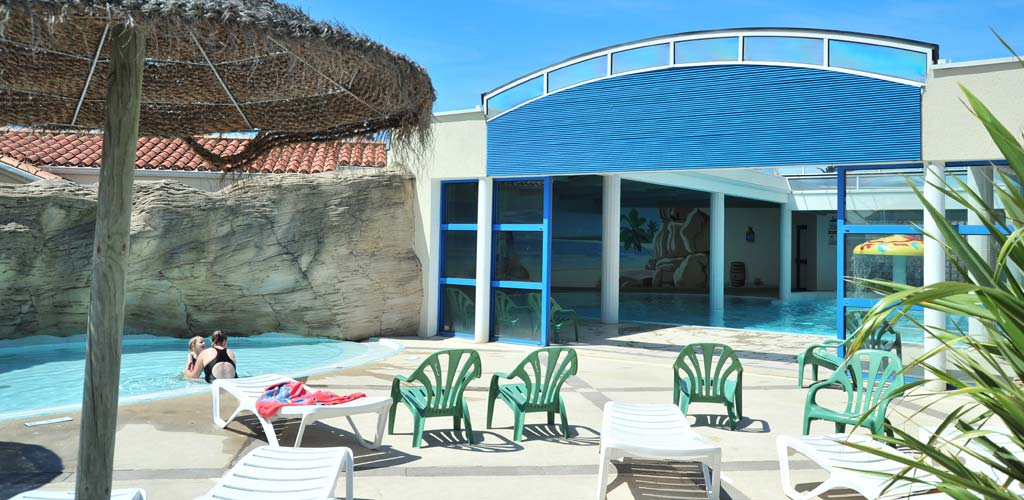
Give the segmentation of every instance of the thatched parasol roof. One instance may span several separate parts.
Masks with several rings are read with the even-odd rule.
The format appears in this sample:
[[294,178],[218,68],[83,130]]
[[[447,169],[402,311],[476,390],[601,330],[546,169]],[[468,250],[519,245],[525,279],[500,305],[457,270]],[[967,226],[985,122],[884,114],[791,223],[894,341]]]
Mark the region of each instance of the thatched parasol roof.
[[245,162],[274,145],[297,141],[337,139],[388,130],[398,142],[422,138],[428,129],[435,92],[425,71],[412,61],[375,42],[335,24],[314,21],[299,10],[268,0],[33,0],[0,0],[0,123],[55,129],[98,129],[103,125],[112,26],[131,25],[144,32],[146,40],[140,123],[140,134],[167,137],[185,137],[215,132],[255,130],[263,133],[245,154],[217,160],[217,164]]

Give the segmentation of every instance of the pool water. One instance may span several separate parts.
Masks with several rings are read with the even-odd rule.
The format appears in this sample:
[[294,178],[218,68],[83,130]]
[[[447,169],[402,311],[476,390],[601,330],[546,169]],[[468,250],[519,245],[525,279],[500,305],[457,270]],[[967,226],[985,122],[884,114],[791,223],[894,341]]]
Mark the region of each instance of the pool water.
[[[794,334],[808,334],[835,337],[837,300],[833,295],[815,294],[786,301],[763,297],[726,296],[722,317],[711,317],[708,296],[671,293],[623,292],[620,296],[620,320],[632,322],[709,326]],[[575,309],[580,317],[595,319],[600,318],[600,293],[595,291],[552,292],[561,307]],[[903,321],[895,327],[901,334],[903,342],[920,343],[923,337],[921,330],[909,322]],[[923,313],[913,311],[909,314],[920,322],[923,318]]]
[[[83,387],[86,344],[84,334],[67,337],[37,336],[21,339],[0,341],[0,420],[4,420],[64,411],[80,410]],[[277,333],[268,333],[249,337],[233,337],[229,339],[229,348],[235,352],[239,376],[278,373],[296,377],[354,366],[386,357],[398,351],[397,343],[358,343]],[[120,391],[119,401],[123,403],[205,392],[209,391],[209,385],[202,380],[188,380],[181,376],[187,354],[187,339],[172,338],[147,335],[125,335],[122,344]]]

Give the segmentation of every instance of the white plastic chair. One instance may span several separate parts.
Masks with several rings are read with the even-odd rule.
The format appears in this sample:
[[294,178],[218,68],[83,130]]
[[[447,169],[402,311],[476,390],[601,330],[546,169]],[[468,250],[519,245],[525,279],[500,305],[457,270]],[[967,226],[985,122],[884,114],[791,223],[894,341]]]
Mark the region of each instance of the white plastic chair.
[[[11,500],[75,500],[75,491],[34,490],[32,491],[24,492],[11,498]],[[131,489],[122,489],[112,490],[110,498],[113,500],[147,500],[146,491],[136,488]]]
[[[363,397],[347,403],[335,405],[284,406],[270,419],[261,418],[256,409],[256,402],[269,386],[283,382],[295,382],[291,378],[282,375],[272,374],[259,376],[231,379],[215,379],[212,384],[213,421],[222,429],[243,411],[251,412],[259,420],[270,446],[280,446],[271,420],[296,417],[301,419],[294,447],[299,447],[307,425],[326,418],[345,416],[352,428],[356,437],[361,445],[369,449],[377,449],[382,441],[387,420],[388,411],[392,403],[391,397]],[[375,438],[371,443],[364,439],[351,417],[360,414],[376,414],[378,418]],[[227,392],[238,400],[238,406],[227,420],[220,417],[220,399],[221,391]]]
[[[883,493],[892,476],[905,468],[901,463],[862,451],[843,444],[845,440],[869,445],[882,450],[886,445],[862,435],[832,434],[833,435],[781,436],[777,437],[777,446],[783,491],[790,500],[806,500],[817,497],[828,491],[839,488],[851,489],[869,500],[905,498],[909,495],[920,495],[911,498],[932,500],[949,499],[947,495],[941,493],[925,494],[933,489],[930,485],[905,481],[897,483]],[[799,452],[828,472],[830,476],[813,490],[801,493],[794,488],[791,482],[789,455]],[[896,449],[884,448],[890,453],[899,453]],[[873,473],[883,473],[887,476],[880,476]]]
[[268,446],[262,446],[250,452],[236,463],[205,496],[200,497],[196,500],[273,500],[326,500],[335,498],[334,490],[341,468],[346,470],[346,500],[353,499],[353,458],[351,449],[345,447],[323,448],[284,448]]
[[649,459],[679,461],[701,461],[708,495],[711,500],[719,500],[721,449],[718,445],[705,442],[692,430],[685,417],[674,404],[633,404],[613,401],[605,404],[601,433],[601,461],[599,469],[598,500],[605,500],[607,492],[607,467],[610,461],[630,456]]

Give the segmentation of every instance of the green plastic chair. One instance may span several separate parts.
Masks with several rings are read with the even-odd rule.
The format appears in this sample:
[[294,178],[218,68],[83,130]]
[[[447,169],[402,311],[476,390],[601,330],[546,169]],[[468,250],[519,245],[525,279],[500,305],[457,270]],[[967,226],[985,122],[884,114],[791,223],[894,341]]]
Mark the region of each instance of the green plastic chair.
[[[494,406],[496,399],[500,398],[507,404],[514,414],[514,441],[521,441],[526,413],[545,412],[548,416],[548,425],[554,425],[554,414],[559,412],[561,419],[561,429],[564,437],[569,439],[569,429],[564,401],[560,393],[560,389],[568,377],[577,373],[578,357],[574,349],[565,347],[548,347],[535,350],[528,354],[509,374],[497,373],[493,375],[490,383],[488,395],[487,428],[492,428]],[[518,380],[522,383],[498,384],[501,379]]]
[[[478,353],[471,349],[448,349],[431,354],[407,377],[397,376],[393,380],[391,394],[393,403],[390,409],[389,434],[394,434],[394,424],[398,402],[404,403],[414,418],[413,447],[419,449],[422,438],[424,422],[427,418],[447,416],[453,417],[454,430],[460,431],[460,421],[464,421],[467,441],[473,445],[473,434],[469,410],[463,394],[471,380],[481,377],[481,361]],[[401,382],[420,385],[412,387],[401,387]]]
[[445,287],[446,297],[446,305],[450,309],[452,316],[452,331],[465,333],[474,331],[475,305],[474,300],[461,290],[449,286]]
[[[838,349],[842,346],[852,345],[853,337],[842,341],[830,339],[820,343],[813,344],[797,356],[798,371],[798,387],[803,387],[803,380],[806,365],[810,365],[813,379],[817,382],[819,366],[835,371],[844,360],[838,355]],[[897,356],[902,357],[902,346],[900,333],[894,329],[891,323],[887,322],[878,328],[861,344],[861,348],[896,352]],[[845,318],[847,332],[855,332],[863,321],[866,311],[850,311]],[[835,355],[830,351],[835,351]]]
[[[550,297],[550,304],[549,319],[552,336],[554,342],[560,342],[560,334],[562,327],[571,324],[574,329],[574,338],[577,343],[579,340],[578,332],[579,328],[579,321],[575,310],[562,308],[553,297]],[[535,317],[539,317],[541,313],[541,306],[542,298],[541,294],[537,293],[528,295],[529,306],[532,312]]]
[[730,346],[717,343],[698,343],[685,346],[679,354],[673,366],[673,401],[685,415],[691,402],[708,402],[725,404],[728,413],[730,429],[735,430],[738,421],[742,419],[742,377],[743,369],[738,357]]
[[[834,423],[836,432],[845,432],[846,425],[855,425],[863,418],[861,425],[875,434],[887,433],[891,435],[891,431],[885,430],[885,416],[888,405],[892,398],[898,395],[901,388],[904,384],[903,367],[899,357],[890,351],[867,349],[860,349],[842,362],[830,378],[814,384],[809,388],[806,401],[803,425],[803,434],[808,436],[812,420],[826,420]],[[819,391],[838,383],[847,396],[847,403],[842,412],[819,406],[816,401],[816,396]]]

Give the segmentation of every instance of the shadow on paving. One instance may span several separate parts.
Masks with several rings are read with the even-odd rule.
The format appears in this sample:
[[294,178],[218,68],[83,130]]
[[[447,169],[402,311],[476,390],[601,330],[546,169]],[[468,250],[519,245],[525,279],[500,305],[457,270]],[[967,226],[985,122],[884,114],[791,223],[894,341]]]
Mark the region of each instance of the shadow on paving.
[[[633,499],[653,499],[707,500],[708,494],[702,466],[699,462],[666,462],[627,458],[620,462],[613,462],[617,472],[615,479],[607,486],[609,492],[617,488],[627,486]],[[723,487],[720,493],[720,500],[734,500]]]
[[[729,420],[727,415],[707,414],[691,414],[687,415],[695,420],[691,425],[693,427],[708,427],[726,430],[732,430],[729,426]],[[735,432],[754,433],[768,433],[772,431],[767,421],[759,419],[754,419],[747,417],[743,417],[737,424]]]
[[63,463],[59,456],[49,449],[36,445],[8,442],[0,442],[0,486],[0,498],[9,498],[19,493],[39,488],[49,483],[63,472]]

